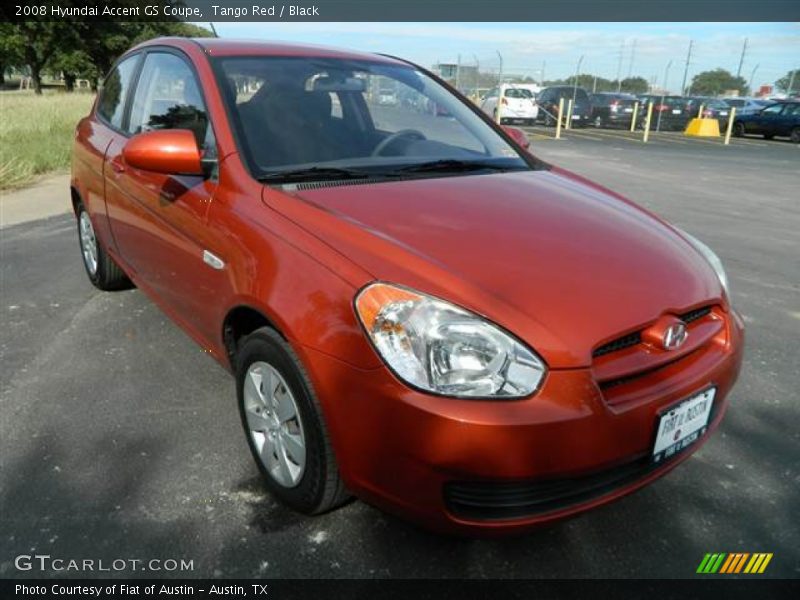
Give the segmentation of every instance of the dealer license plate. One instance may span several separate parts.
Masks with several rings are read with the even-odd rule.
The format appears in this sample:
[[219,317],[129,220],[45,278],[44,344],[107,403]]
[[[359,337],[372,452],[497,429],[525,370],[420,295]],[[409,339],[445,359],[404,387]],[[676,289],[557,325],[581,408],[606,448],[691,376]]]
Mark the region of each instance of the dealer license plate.
[[706,432],[716,390],[712,387],[683,401],[669,409],[660,416],[653,453],[653,461],[658,462],[668,459],[697,441]]

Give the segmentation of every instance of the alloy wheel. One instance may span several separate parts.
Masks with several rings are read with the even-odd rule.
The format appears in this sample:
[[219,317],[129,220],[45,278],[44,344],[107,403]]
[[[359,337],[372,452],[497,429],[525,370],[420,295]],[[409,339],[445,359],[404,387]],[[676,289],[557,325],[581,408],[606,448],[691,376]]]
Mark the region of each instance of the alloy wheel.
[[97,273],[98,263],[98,252],[96,236],[88,213],[85,210],[80,213],[79,224],[80,242],[84,261],[87,269],[92,277]]
[[265,362],[254,362],[248,368],[244,379],[243,398],[248,431],[259,458],[265,469],[276,483],[289,489],[298,485],[305,471],[306,459],[306,446],[305,435],[297,404],[293,394],[283,377],[273,366]]

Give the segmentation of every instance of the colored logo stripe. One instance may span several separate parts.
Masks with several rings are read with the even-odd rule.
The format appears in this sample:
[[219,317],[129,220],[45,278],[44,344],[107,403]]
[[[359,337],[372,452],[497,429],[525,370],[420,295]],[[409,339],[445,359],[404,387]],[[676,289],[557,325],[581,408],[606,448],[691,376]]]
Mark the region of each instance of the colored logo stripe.
[[707,553],[704,557],[697,569],[696,573],[709,574],[737,574],[743,572],[747,574],[762,574],[773,557],[772,553],[722,553]]
[[717,553],[713,554],[707,553],[697,570],[697,573],[716,573],[721,565],[726,556],[726,553]]
[[749,556],[749,553],[733,553],[728,555],[728,558],[723,565],[719,573],[730,574],[739,573],[743,567],[746,560]]
[[752,557],[744,571],[746,573],[763,573],[771,559],[772,559],[773,553],[755,553]]

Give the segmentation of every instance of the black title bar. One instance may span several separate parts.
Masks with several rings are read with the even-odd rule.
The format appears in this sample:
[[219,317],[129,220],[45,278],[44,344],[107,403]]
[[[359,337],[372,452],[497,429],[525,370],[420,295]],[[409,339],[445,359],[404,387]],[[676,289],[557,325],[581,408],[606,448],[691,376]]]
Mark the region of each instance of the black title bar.
[[130,21],[165,21],[174,20],[208,22],[272,22],[276,21],[383,22],[704,22],[800,22],[800,1],[796,0],[323,0],[288,2],[269,0],[234,1],[230,0],[4,0],[0,9],[0,19],[10,21],[40,21],[114,19]]

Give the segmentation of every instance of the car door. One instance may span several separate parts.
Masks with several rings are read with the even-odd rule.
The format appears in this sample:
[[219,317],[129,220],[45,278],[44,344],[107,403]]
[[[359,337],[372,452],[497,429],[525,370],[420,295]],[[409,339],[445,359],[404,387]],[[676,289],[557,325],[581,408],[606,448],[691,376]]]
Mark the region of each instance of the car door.
[[115,140],[124,139],[121,129],[129,90],[141,58],[141,54],[133,54],[121,59],[111,70],[105,80],[99,96],[93,118],[83,119],[76,130],[76,142],[74,146],[73,177],[75,181],[80,183],[81,198],[91,217],[96,234],[107,250],[117,259],[118,250],[110,230],[105,200],[104,163],[106,148]]
[[783,104],[777,104],[765,107],[756,118],[751,120],[751,128],[747,129],[748,132],[759,133],[766,135],[775,135],[778,128],[781,114],[784,108]]
[[207,213],[217,188],[216,174],[213,167],[206,176],[164,174],[135,168],[125,162],[122,151],[130,136],[158,129],[188,129],[193,132],[207,164],[213,164],[216,151],[212,127],[209,123],[200,85],[188,60],[176,52],[157,50],[146,52],[123,126],[127,134],[112,142],[106,153],[106,197],[111,228],[122,256],[137,278],[161,304],[194,333],[207,340],[215,337],[214,291],[222,282],[223,261],[205,250],[214,244],[205,225]]
[[800,104],[785,104],[783,109],[776,120],[776,124],[775,135],[782,136],[790,136],[792,129],[798,125],[798,117],[800,117]]

